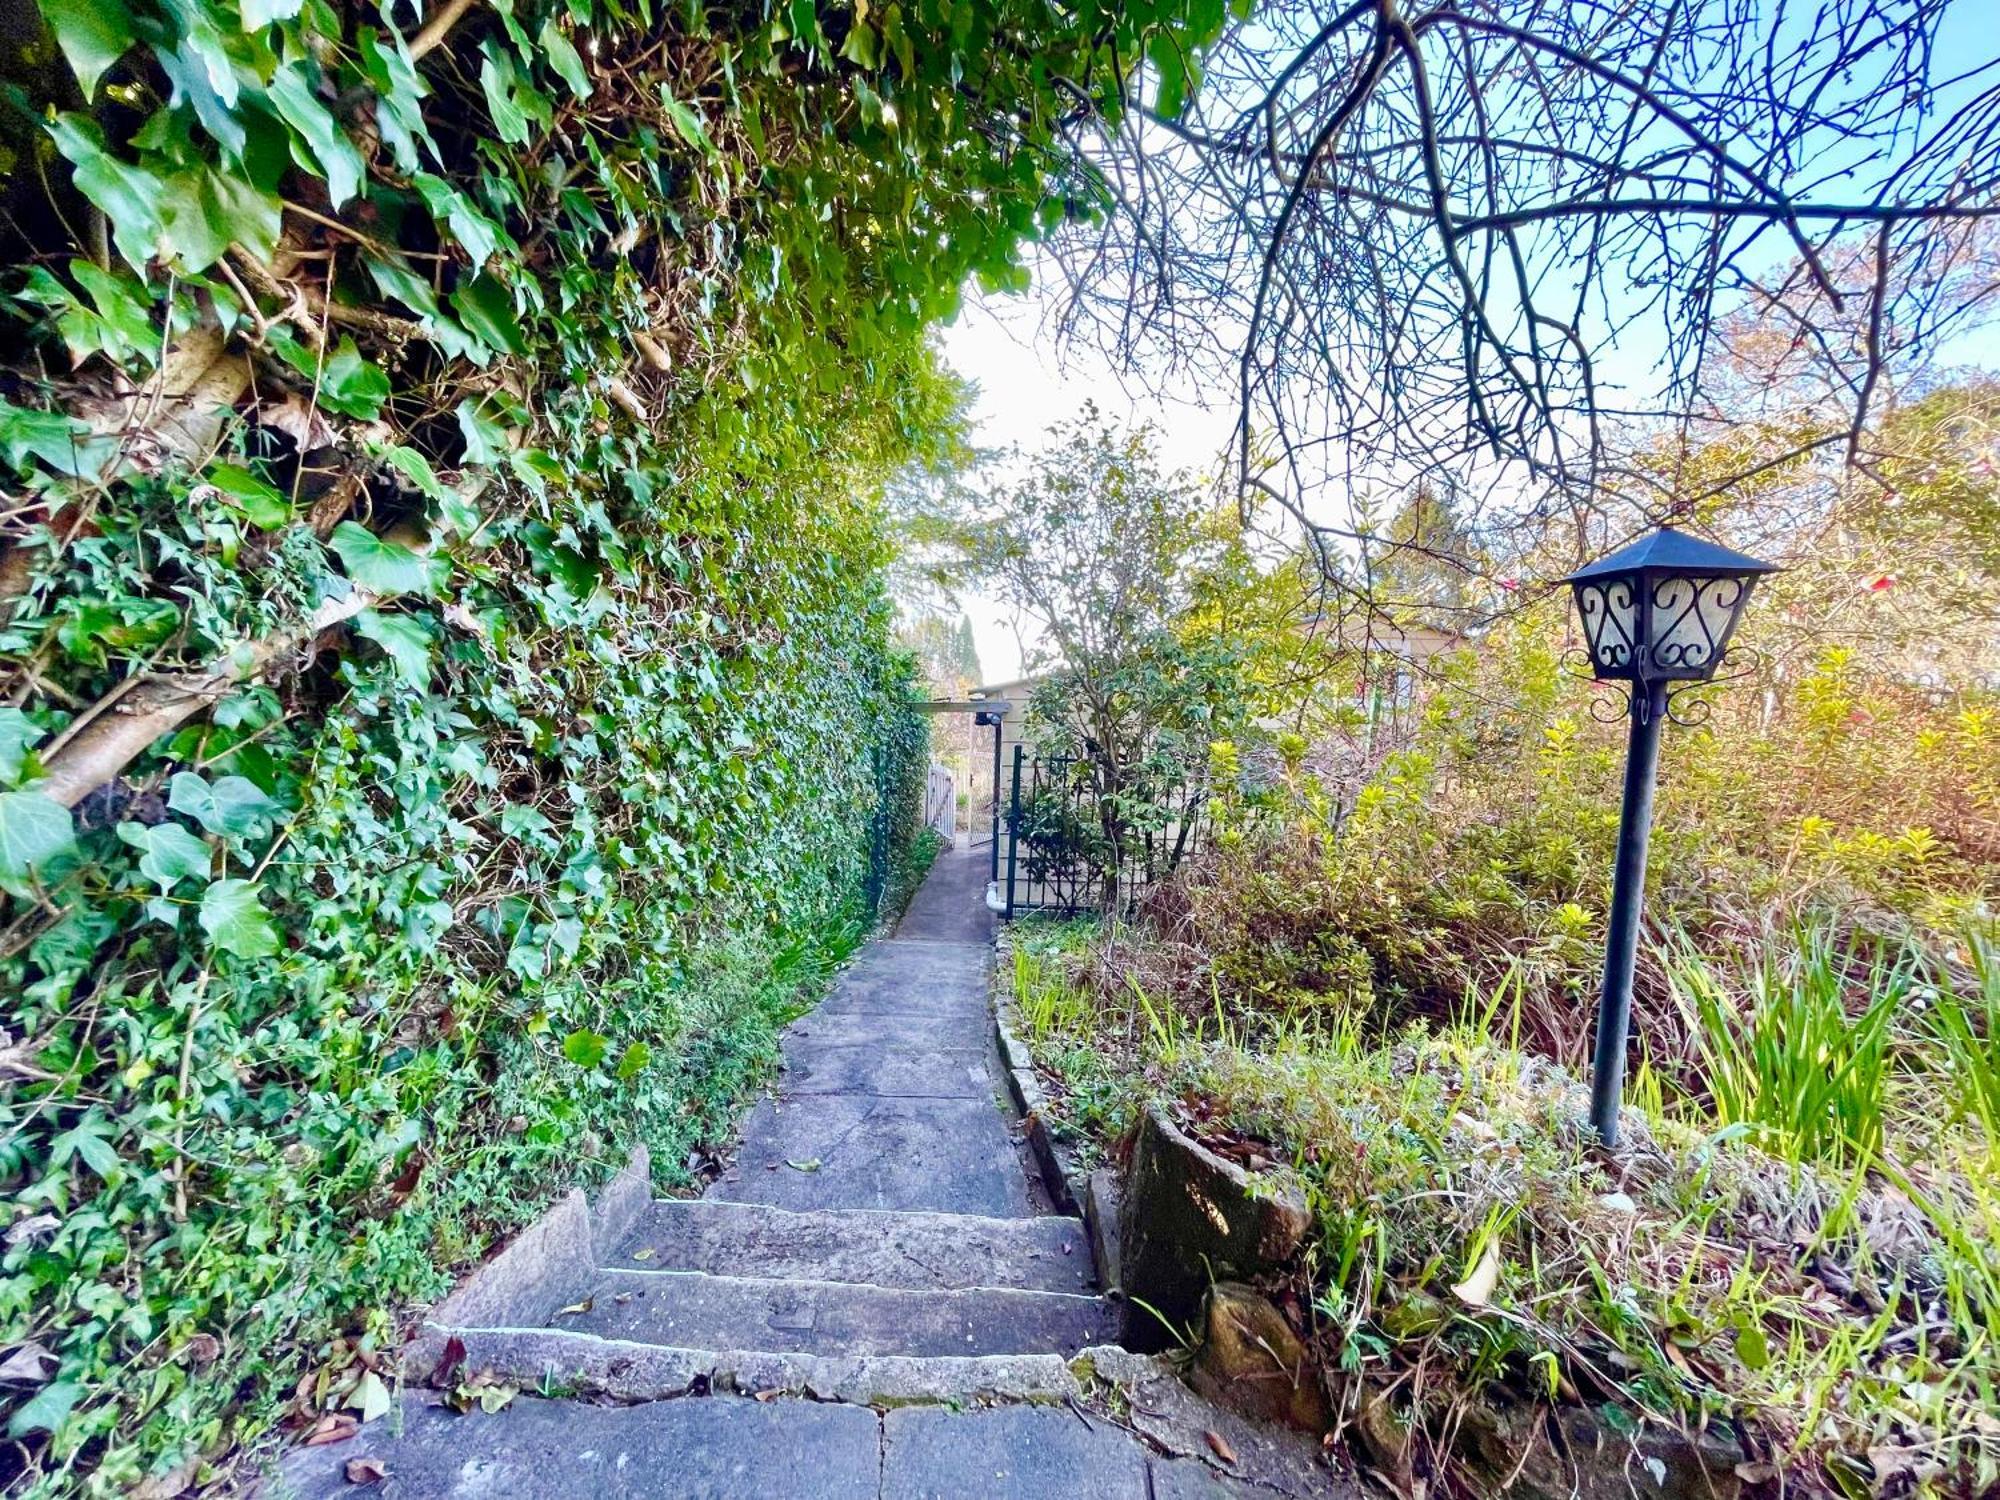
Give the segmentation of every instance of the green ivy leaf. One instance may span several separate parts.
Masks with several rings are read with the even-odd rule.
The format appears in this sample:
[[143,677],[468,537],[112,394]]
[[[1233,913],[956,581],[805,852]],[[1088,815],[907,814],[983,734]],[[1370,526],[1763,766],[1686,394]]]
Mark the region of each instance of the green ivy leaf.
[[45,1386],[12,1413],[7,1424],[8,1437],[18,1439],[36,1432],[57,1432],[84,1393],[84,1385],[73,1382],[55,1382]]
[[199,923],[217,949],[247,959],[266,957],[277,952],[279,945],[276,929],[259,902],[259,887],[255,882],[232,878],[215,881],[204,891],[199,910]]
[[429,498],[441,501],[446,499],[449,492],[439,479],[427,459],[415,449],[402,445],[392,445],[382,450],[381,457],[411,480],[421,492]]
[[151,173],[121,161],[106,151],[102,132],[94,121],[81,114],[67,113],[48,121],[45,128],[73,169],[73,181],[78,191],[107,216],[120,255],[142,274],[157,250],[163,227],[159,205],[164,196],[164,183]]
[[512,297],[498,279],[482,273],[458,288],[452,295],[452,307],[464,327],[492,347],[517,356],[526,353],[526,344],[516,317]]
[[451,235],[467,253],[474,268],[481,268],[503,243],[512,244],[498,225],[480,211],[461,193],[442,178],[420,171],[411,178],[432,215],[445,221]]
[[92,99],[101,76],[118,60],[134,41],[133,20],[122,0],[41,0],[41,9],[77,79],[85,101]]
[[326,179],[329,198],[336,210],[354,196],[364,175],[364,165],[358,150],[319,98],[303,67],[296,64],[280,69],[267,84],[267,94],[280,116],[303,139]]
[[385,596],[406,593],[432,594],[440,585],[443,560],[425,557],[396,542],[377,537],[360,524],[346,520],[336,527],[329,540],[351,580],[374,593]]
[[203,165],[197,170],[176,175],[159,183],[163,246],[184,273],[197,274],[217,262],[231,244],[239,244],[254,257],[268,261],[274,253],[281,226],[281,206],[275,193],[266,192],[238,174]]
[[319,399],[322,405],[340,414],[370,422],[378,416],[392,389],[384,372],[361,356],[352,339],[343,337],[333,353],[327,356],[320,373]]
[[249,779],[239,775],[225,775],[211,785],[204,776],[192,771],[176,773],[169,783],[168,807],[193,817],[211,832],[226,836],[250,837],[261,833],[283,810]]
[[0,883],[20,884],[52,859],[74,849],[74,823],[69,809],[38,791],[31,789],[0,794]]
[[430,93],[400,35],[391,30],[386,39],[372,27],[361,27],[356,40],[363,68],[376,93],[376,124],[398,167],[403,173],[415,173],[419,160],[418,143],[436,153],[422,114],[421,100]]
[[582,1067],[595,1068],[601,1063],[606,1053],[608,1043],[604,1036],[586,1029],[577,1029],[569,1033],[563,1041],[563,1054],[572,1062]]
[[501,831],[510,838],[518,838],[527,833],[546,833],[552,830],[553,824],[537,807],[525,804],[509,804],[501,811]]
[[208,876],[212,856],[210,846],[177,823],[165,822],[151,826],[125,821],[117,826],[117,834],[123,842],[142,851],[138,866],[140,873],[164,892],[171,890],[181,879]]
[[213,466],[206,475],[207,482],[234,502],[251,524],[265,530],[276,530],[290,523],[293,513],[290,501],[283,493],[244,467],[226,463]]
[[18,407],[0,397],[0,455],[14,468],[24,471],[26,458],[35,457],[56,474],[85,478],[98,478],[117,450],[113,439],[94,436],[87,424],[62,414]]
[[674,130],[688,145],[696,147],[706,154],[714,154],[715,148],[701,118],[694,110],[674,97],[663,84],[661,91],[662,105]]
[[590,97],[592,89],[580,57],[575,48],[559,28],[555,16],[551,15],[544,24],[540,36],[540,46],[550,65],[568,86],[575,97],[580,100]]
[[483,49],[485,54],[480,75],[481,86],[487,103],[494,130],[501,140],[510,144],[525,144],[530,138],[527,114],[517,101],[518,77],[513,62],[497,42],[489,40]]
[[19,708],[9,705],[0,706],[0,785],[11,787],[19,785],[28,776],[32,762],[32,750],[46,732],[37,725]]
[[49,1160],[52,1166],[64,1166],[74,1157],[79,1158],[100,1176],[107,1176],[119,1167],[120,1159],[111,1139],[116,1127],[101,1108],[91,1107],[70,1129],[50,1138]]
[[427,691],[430,684],[430,661],[432,635],[422,622],[408,615],[388,615],[372,610],[363,610],[356,620],[357,632],[382,647],[396,665],[399,673],[409,685],[420,691]]
[[623,1082],[632,1082],[651,1062],[651,1050],[645,1043],[634,1041],[624,1051],[616,1068],[616,1076]]
[[480,465],[497,463],[507,454],[509,444],[506,429],[487,414],[482,403],[469,399],[460,404],[457,410],[458,423],[466,445],[466,463]]

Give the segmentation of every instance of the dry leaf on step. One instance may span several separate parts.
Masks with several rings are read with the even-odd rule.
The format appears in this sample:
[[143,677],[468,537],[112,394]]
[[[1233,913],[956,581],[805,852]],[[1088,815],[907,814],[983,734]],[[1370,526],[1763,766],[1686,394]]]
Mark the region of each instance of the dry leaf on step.
[[1453,1287],[1454,1296],[1469,1307],[1480,1308],[1489,1304],[1497,1283],[1500,1266],[1497,1245],[1490,1238],[1484,1247],[1478,1260],[1464,1280]]
[[382,1459],[371,1457],[360,1457],[348,1460],[344,1467],[345,1477],[348,1483],[357,1485],[377,1483],[387,1478],[388,1472],[386,1464]]
[[305,1446],[322,1446],[351,1439],[358,1431],[360,1424],[358,1419],[352,1412],[341,1411],[327,1413],[321,1417],[304,1440]]
[[1233,1465],[1238,1461],[1231,1446],[1222,1435],[1213,1430],[1206,1430],[1203,1434],[1208,1445],[1215,1455],[1225,1463]]
[[802,1160],[794,1159],[787,1159],[786,1165],[798,1171],[805,1173],[811,1173],[819,1171],[822,1164],[820,1159],[816,1157]]
[[386,1414],[393,1407],[393,1399],[388,1386],[374,1370],[364,1370],[345,1403],[347,1407],[360,1412],[362,1422],[372,1421]]
[[585,1315],[592,1311],[594,1304],[594,1297],[587,1297],[581,1301],[564,1307],[558,1311],[557,1316],[570,1315]]

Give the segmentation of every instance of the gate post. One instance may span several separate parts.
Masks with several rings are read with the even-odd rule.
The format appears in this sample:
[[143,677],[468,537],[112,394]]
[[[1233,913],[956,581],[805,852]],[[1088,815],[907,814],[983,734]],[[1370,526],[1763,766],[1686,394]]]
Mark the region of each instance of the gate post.
[[1012,774],[1012,789],[1007,820],[1008,830],[1008,849],[1005,918],[1013,919],[1015,904],[1014,895],[1016,878],[1021,777],[1025,746],[1018,743],[1015,747]]

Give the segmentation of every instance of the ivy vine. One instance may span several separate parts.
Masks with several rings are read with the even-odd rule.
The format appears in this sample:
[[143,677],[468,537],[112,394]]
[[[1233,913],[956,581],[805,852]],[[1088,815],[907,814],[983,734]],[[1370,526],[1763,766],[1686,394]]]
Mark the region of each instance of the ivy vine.
[[1062,9],[1037,0],[735,5],[451,0],[433,11],[309,0],[45,0],[45,34],[8,59],[0,111],[6,321],[0,335],[0,871],[0,1180],[13,1207],[0,1249],[7,1485],[44,1492],[179,1494],[274,1427],[346,1400],[357,1351],[388,1346],[405,1309],[562,1187],[608,1170],[642,1139],[669,1183],[688,1174],[762,1068],[798,992],[850,943],[879,845],[913,838],[922,756],[907,667],[888,648],[879,488],[894,471],[953,451],[959,395],[924,342],[970,278],[1017,286],[1021,244],[1107,200],[1063,144],[1084,99],[1115,122],[1135,58],[1184,58],[1221,24],[1220,0]]

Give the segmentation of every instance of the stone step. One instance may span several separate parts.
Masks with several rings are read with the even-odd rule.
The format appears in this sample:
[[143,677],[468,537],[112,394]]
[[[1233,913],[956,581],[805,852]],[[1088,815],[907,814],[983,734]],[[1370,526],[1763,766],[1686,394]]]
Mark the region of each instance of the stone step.
[[707,1191],[710,1199],[805,1210],[850,1208],[1033,1217],[1034,1207],[1006,1120],[990,1099],[820,1095],[791,1100],[763,1098],[745,1121],[736,1160]]
[[981,1287],[1082,1294],[1094,1290],[1090,1245],[1080,1220],[1056,1217],[996,1218],[963,1214],[836,1209],[798,1212],[767,1205],[711,1200],[653,1201],[633,1231],[607,1260],[608,1269],[705,1272],[717,1275],[783,1280],[796,1278],[921,1290],[954,1290]]
[[[422,1500],[461,1496],[489,1500],[550,1500],[554,1497],[591,1497],[595,1500],[653,1500],[662,1496],[711,1497],[715,1500],[808,1495],[833,1500],[876,1500],[880,1492],[881,1424],[868,1408],[794,1400],[688,1399],[610,1408],[521,1396],[499,1413],[460,1415],[430,1399],[405,1398],[398,1421],[372,1423],[350,1442],[294,1450],[285,1458],[279,1483],[266,1492],[290,1500],[328,1500],[361,1495]],[[372,1457],[388,1476],[374,1485],[351,1484],[344,1473],[349,1462]]]
[[627,1402],[664,1400],[708,1392],[754,1395],[767,1400],[779,1395],[878,1407],[924,1402],[961,1406],[1010,1401],[1053,1403],[1084,1399],[1089,1389],[1087,1377],[1130,1358],[1122,1349],[1098,1346],[1071,1357],[1050,1352],[976,1356],[824,1355],[743,1350],[691,1350],[553,1328],[432,1328],[426,1330],[417,1363],[426,1377],[450,1347],[466,1372],[486,1372],[522,1390]]
[[[1198,1458],[1164,1458],[1105,1417],[1086,1418],[1065,1406],[1012,1406],[963,1412],[934,1406],[900,1407],[881,1415],[865,1406],[792,1399],[746,1400],[730,1394],[607,1407],[521,1395],[497,1413],[456,1414],[433,1397],[404,1396],[394,1418],[370,1423],[351,1441],[290,1451],[262,1493],[276,1500],[335,1500],[364,1495],[389,1500],[584,1500],[653,1500],[664,1495],[699,1500],[757,1500],[795,1496],[821,1500],[1031,1500],[1270,1500],[1278,1493],[1319,1494],[1357,1500],[1363,1491],[1323,1480],[1311,1490],[1275,1491],[1238,1482]],[[384,1478],[348,1481],[347,1465],[372,1460]]]
[[560,1314],[554,1326],[603,1337],[688,1349],[755,1349],[775,1353],[940,1356],[974,1356],[1016,1353],[1074,1353],[1087,1346],[1114,1341],[1117,1321],[1113,1307],[1102,1298],[1057,1292],[1004,1289],[920,1290],[802,1279],[779,1281],[688,1272],[618,1270],[606,1273],[590,1298],[587,1312]]

